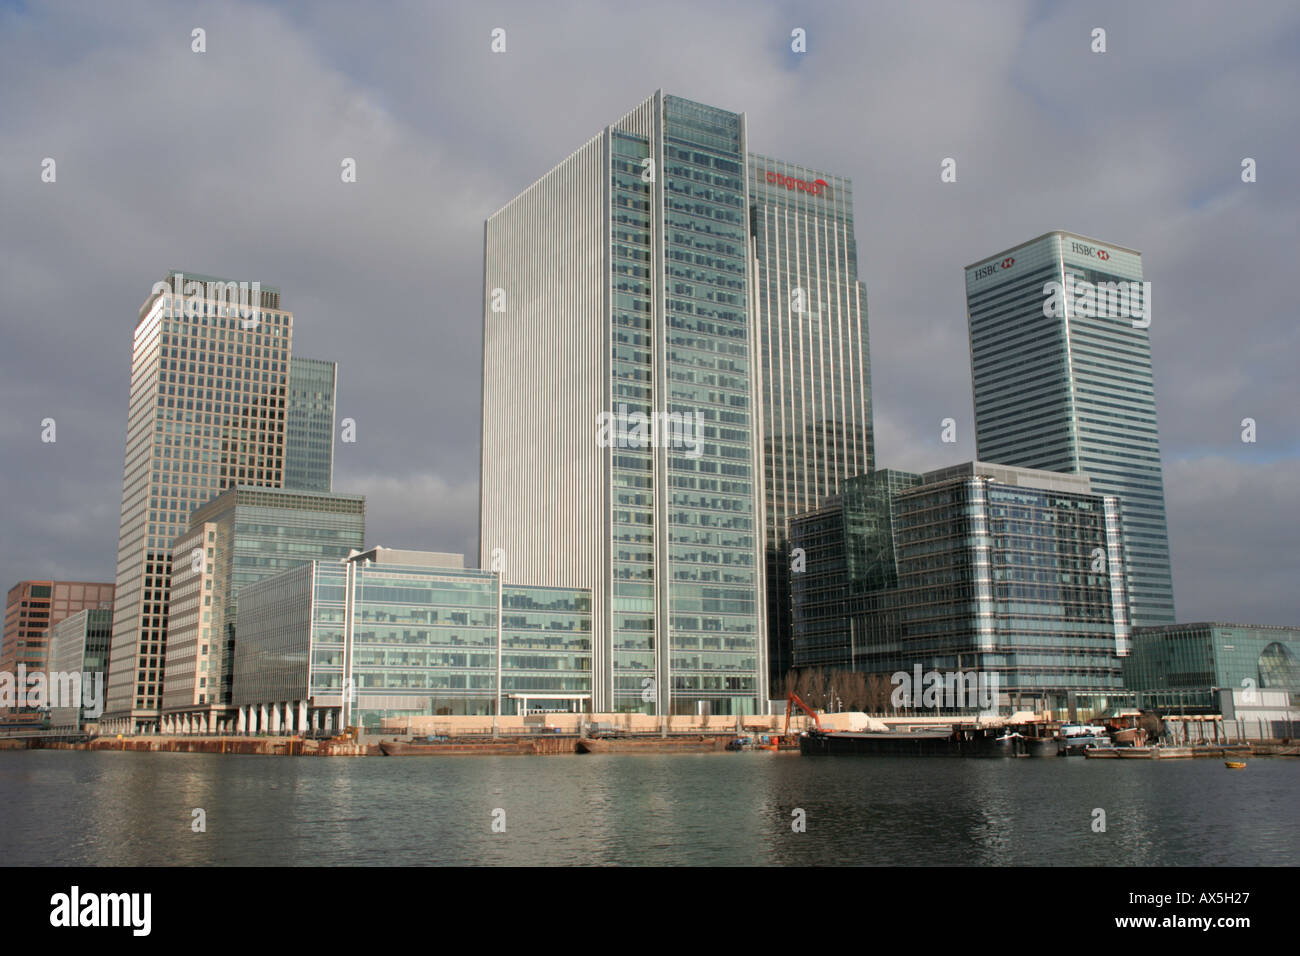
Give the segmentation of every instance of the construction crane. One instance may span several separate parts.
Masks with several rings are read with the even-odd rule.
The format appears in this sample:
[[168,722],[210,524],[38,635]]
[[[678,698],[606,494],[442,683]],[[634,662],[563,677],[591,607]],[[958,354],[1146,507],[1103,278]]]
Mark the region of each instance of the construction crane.
[[789,725],[792,708],[796,704],[807,714],[812,717],[816,727],[817,732],[824,733],[825,731],[820,722],[819,714],[810,707],[796,694],[791,692],[788,697],[785,721],[784,736],[789,737]]

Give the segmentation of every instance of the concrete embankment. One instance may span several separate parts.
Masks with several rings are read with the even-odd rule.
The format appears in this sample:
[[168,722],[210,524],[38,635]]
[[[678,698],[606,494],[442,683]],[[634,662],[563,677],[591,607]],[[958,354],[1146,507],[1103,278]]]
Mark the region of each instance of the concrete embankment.
[[[372,736],[359,740],[317,740],[282,737],[201,737],[155,736],[101,737],[86,741],[75,741],[32,738],[8,741],[12,748],[78,750],[307,756],[379,756],[383,754],[380,744],[381,739],[400,755],[444,755],[449,754],[488,755],[506,753],[525,755],[556,755],[592,752],[596,747],[585,746],[578,736],[553,734],[491,736],[482,734],[440,738],[440,743],[428,744],[421,738],[403,740],[397,736]],[[601,751],[672,752],[693,749],[722,750],[733,734],[707,734],[686,738],[676,735],[635,734],[630,736],[600,739]],[[700,740],[708,740],[710,747],[699,747]],[[684,739],[693,746],[683,748]]]
[[319,756],[362,756],[379,754],[378,745],[352,741],[308,740],[284,737],[200,737],[136,736],[132,737],[102,737],[82,742],[43,740],[36,738],[13,742],[31,749],[95,750],[122,751]]

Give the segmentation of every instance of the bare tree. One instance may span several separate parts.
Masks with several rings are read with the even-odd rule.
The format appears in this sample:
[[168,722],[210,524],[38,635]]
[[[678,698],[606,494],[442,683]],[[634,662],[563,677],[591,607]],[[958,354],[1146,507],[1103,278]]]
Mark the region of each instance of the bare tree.
[[891,710],[892,685],[888,674],[874,673],[866,676],[866,709],[870,712],[882,716]]

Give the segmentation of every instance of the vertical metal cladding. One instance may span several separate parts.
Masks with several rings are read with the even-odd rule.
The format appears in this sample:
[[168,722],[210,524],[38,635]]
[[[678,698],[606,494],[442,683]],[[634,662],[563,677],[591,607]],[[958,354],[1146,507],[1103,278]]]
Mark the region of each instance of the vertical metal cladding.
[[858,278],[850,179],[752,153],[748,158],[753,247],[756,267],[757,321],[761,346],[760,370],[764,471],[767,619],[770,678],[774,693],[793,662],[787,523],[792,516],[818,508],[828,497],[839,493],[846,478],[870,472],[875,465],[870,383],[870,357],[865,292]]
[[[481,485],[480,567],[504,567],[505,582],[592,588],[594,621],[605,618],[609,584],[604,542],[608,505],[604,450],[597,445],[597,415],[608,403],[604,367],[609,333],[606,315],[606,148],[604,135],[595,137],[487,221],[485,232],[483,399]],[[593,644],[595,672],[608,667],[608,629],[600,628]],[[597,709],[605,709],[601,682],[597,682]]]

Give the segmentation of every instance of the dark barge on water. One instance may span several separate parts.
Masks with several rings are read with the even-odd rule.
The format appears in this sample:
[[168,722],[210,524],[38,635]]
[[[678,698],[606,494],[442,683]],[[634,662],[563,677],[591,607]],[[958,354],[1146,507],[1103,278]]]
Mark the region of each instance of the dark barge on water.
[[1023,734],[1013,727],[984,727],[972,725],[958,725],[948,731],[892,732],[830,732],[810,731],[800,737],[801,755],[824,756],[855,755],[901,756],[1002,757],[1029,757],[1037,739]]

